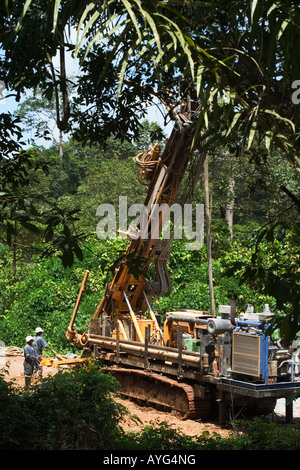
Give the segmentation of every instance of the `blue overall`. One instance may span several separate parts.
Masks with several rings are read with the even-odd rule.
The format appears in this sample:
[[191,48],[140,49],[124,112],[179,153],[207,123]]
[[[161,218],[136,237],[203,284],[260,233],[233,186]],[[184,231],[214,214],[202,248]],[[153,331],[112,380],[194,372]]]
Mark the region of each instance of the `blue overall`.
[[[42,337],[43,336],[38,335],[34,337],[33,346],[36,352],[36,355],[37,357],[42,356],[43,350],[43,348],[50,349],[48,345]],[[41,373],[43,370],[43,369],[38,363],[38,369]]]
[[37,360],[37,353],[35,349],[27,343],[23,350],[24,354],[24,358],[25,358],[23,363],[24,369],[24,375],[30,378],[33,374],[34,370],[38,368],[39,364]]

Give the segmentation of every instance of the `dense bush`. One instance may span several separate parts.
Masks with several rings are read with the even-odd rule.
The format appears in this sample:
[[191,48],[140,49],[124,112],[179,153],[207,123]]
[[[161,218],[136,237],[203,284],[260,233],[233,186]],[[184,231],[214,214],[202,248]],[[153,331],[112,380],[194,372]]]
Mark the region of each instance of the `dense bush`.
[[235,423],[236,428],[247,437],[247,448],[257,450],[300,450],[300,424],[299,422],[289,425],[283,424],[279,424],[275,421],[269,421],[265,422],[258,418],[255,418],[250,421],[243,421]]
[[0,338],[7,346],[12,345],[20,347],[24,346],[25,336],[34,334],[35,327],[39,326],[45,330],[44,337],[51,346],[61,352],[71,349],[71,345],[65,340],[65,335],[75,304],[81,283],[86,269],[90,270],[87,288],[83,297],[76,323],[78,330],[86,328],[97,307],[104,291],[104,287],[114,261],[119,255],[120,250],[123,250],[124,240],[109,240],[102,242],[97,241],[91,242],[87,241],[84,248],[84,262],[76,261],[72,269],[65,269],[58,257],[54,257],[36,260],[30,263],[19,262],[16,278],[12,279],[8,255],[3,265],[5,265],[0,278],[0,303],[2,307],[0,311]]
[[0,438],[0,449],[37,450],[49,450],[110,449],[115,447],[122,433],[118,423],[122,416],[124,409],[113,400],[111,394],[117,390],[118,385],[114,378],[98,369],[92,365],[91,367],[57,373],[55,376],[44,379],[40,385],[36,385],[30,390],[20,390],[16,391],[8,384],[0,379],[0,393],[1,397],[0,420],[1,433]]

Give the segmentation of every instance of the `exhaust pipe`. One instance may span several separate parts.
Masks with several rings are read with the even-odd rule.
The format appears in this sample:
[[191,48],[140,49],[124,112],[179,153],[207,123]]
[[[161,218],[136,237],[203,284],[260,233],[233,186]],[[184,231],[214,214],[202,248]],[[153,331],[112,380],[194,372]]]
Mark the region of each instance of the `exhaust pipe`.
[[230,311],[230,320],[233,326],[235,327],[236,325],[236,321],[235,317],[236,311],[236,302],[235,300],[231,300]]

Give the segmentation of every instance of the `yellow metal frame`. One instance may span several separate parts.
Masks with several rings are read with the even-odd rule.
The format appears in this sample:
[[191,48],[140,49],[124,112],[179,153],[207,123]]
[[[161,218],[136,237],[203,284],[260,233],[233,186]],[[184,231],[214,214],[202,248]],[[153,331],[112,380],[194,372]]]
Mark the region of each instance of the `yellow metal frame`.
[[40,361],[40,366],[49,367],[57,367],[63,365],[73,365],[86,362],[90,362],[92,360],[89,358],[79,358],[69,359],[57,360],[54,358],[43,358],[41,362]]

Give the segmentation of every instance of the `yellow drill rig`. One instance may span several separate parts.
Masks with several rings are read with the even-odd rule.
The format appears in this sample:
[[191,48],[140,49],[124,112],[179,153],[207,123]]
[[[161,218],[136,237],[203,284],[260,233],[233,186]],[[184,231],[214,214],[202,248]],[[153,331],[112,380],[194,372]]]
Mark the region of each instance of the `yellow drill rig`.
[[[268,413],[274,409],[277,398],[289,396],[299,389],[298,351],[296,346],[287,350],[276,344],[265,334],[266,320],[270,312],[248,313],[242,318],[235,318],[234,304],[221,307],[219,317],[203,310],[181,310],[167,313],[163,326],[151,308],[153,298],[171,295],[171,282],[167,268],[171,242],[161,237],[166,214],[174,202],[191,157],[191,146],[194,135],[194,123],[198,112],[189,108],[178,113],[176,123],[162,153],[156,144],[149,152],[141,153],[134,158],[138,168],[138,177],[147,183],[148,191],[144,205],[146,216],[140,219],[136,227],[130,227],[126,233],[129,241],[124,257],[118,267],[85,331],[79,334],[74,327],[79,305],[89,273],[86,271],[66,335],[67,339],[83,350],[82,355],[95,357],[120,383],[120,392],[125,395],[164,409],[177,411],[183,418],[206,418],[217,410],[221,422],[233,406],[241,407],[253,414]],[[132,274],[129,259],[139,260],[139,275]],[[147,276],[150,266],[154,266],[154,278],[147,281]],[[157,212],[157,207],[163,209]]]

